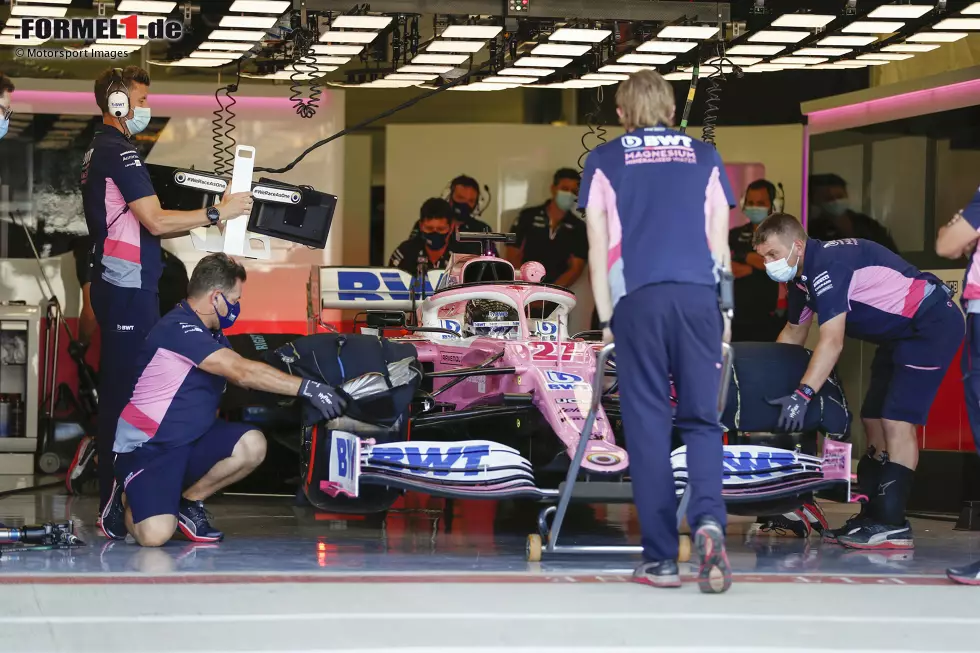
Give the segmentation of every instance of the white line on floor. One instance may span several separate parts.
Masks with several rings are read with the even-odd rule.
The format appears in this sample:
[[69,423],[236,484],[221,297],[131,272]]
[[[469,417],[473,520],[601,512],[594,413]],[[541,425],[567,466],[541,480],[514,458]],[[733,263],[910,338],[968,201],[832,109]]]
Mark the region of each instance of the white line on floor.
[[[238,614],[94,615],[90,616],[66,615],[38,616],[14,616],[0,617],[0,625],[59,624],[91,624],[214,623],[299,621],[418,621],[424,623],[433,619],[433,613],[354,613],[333,612],[327,613]],[[800,623],[801,616],[794,614],[696,613],[608,613],[440,613],[437,618],[441,621],[629,621],[696,621],[706,623],[714,621],[758,622],[762,623],[783,622]],[[971,626],[980,625],[980,617],[926,617],[871,615],[866,614],[858,616],[830,615],[812,615],[808,618],[825,623],[848,624],[866,624],[870,622],[881,624]]]

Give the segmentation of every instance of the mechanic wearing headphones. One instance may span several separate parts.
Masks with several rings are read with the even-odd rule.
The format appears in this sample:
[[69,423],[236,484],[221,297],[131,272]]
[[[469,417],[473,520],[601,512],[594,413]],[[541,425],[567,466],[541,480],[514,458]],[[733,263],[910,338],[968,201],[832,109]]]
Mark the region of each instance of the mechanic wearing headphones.
[[283,373],[268,365],[239,356],[221,331],[232,326],[239,315],[246,269],[224,253],[206,255],[195,267],[188,286],[188,297],[153,326],[137,354],[138,379],[119,417],[114,437],[115,479],[110,499],[102,513],[101,528],[109,539],[123,539],[127,531],[143,546],[165,545],[178,527],[190,541],[217,542],[224,536],[210,525],[202,500],[250,474],[265,459],[266,439],[253,425],[227,422],[216,417],[226,380],[245,388],[307,399],[328,421],[344,414],[347,396],[330,386]]
[[572,212],[577,200],[581,177],[577,170],[562,168],[554,174],[551,190],[552,198],[543,204],[522,210],[510,229],[517,237],[516,245],[507,245],[506,251],[507,259],[518,269],[525,261],[536,261],[545,266],[546,274],[541,281],[568,288],[576,282],[584,270],[588,252],[588,241],[584,222]]
[[405,241],[398,246],[391,255],[388,266],[397,268],[415,276],[423,274],[429,270],[446,268],[451,254],[449,243],[453,212],[449,203],[443,198],[430,198],[424,202],[420,210],[419,230],[416,236]]
[[[969,259],[963,282],[962,304],[966,312],[966,339],[962,350],[961,366],[967,410],[971,429],[977,450],[980,451],[980,321],[977,317],[980,312],[980,257],[976,252],[980,228],[980,189],[974,195],[971,202],[946,225],[940,229],[936,243],[936,251],[939,256],[955,260],[965,257]],[[963,584],[980,585],[980,561],[962,567],[948,569],[947,574],[950,579]]]
[[[475,242],[460,242],[457,236],[458,232],[479,232],[488,233],[492,231],[491,227],[486,223],[476,218],[480,196],[480,188],[478,182],[473,178],[465,175],[461,175],[451,180],[448,201],[451,208],[453,219],[449,250],[453,252],[478,255],[482,253],[480,244]],[[410,240],[418,236],[421,224],[417,222],[409,236]]]
[[107,504],[112,488],[112,445],[117,421],[134,383],[134,363],[142,341],[159,317],[158,286],[162,265],[160,238],[182,234],[193,228],[210,225],[247,213],[251,207],[250,193],[227,194],[217,206],[191,211],[170,211],[162,209],[144,165],[130,139],[147,127],[150,117],[147,99],[150,80],[148,73],[135,65],[122,69],[108,69],[99,75],[94,86],[95,100],[103,115],[102,123],[83,158],[81,180],[84,209],[89,233],[93,239],[91,299],[101,336],[98,439],[100,510]]
[[860,412],[870,446],[858,467],[858,484],[871,497],[858,516],[849,520],[842,528],[824,531],[824,540],[857,549],[913,549],[913,536],[905,511],[918,459],[916,424],[924,424],[943,377],[963,339],[964,323],[962,312],[951,301],[951,290],[932,274],[922,272],[880,244],[859,238],[825,242],[809,238],[796,217],[781,213],[768,217],[757,229],[754,240],[755,251],[765,259],[768,274],[775,280],[788,285],[789,319],[777,342],[804,345],[815,313],[819,319],[819,340],[798,390],[787,396],[769,401],[781,409],[778,426],[789,432],[801,432],[809,402],[832,373],[842,349],[845,335],[879,345],[871,365],[871,382]]
[[[726,510],[722,500],[723,442],[717,407],[722,365],[722,343],[727,330],[719,305],[719,282],[731,284],[728,240],[729,210],[736,205],[721,158],[714,148],[670,128],[675,113],[674,88],[652,70],[641,70],[619,85],[616,96],[617,112],[627,134],[593,150],[586,160],[580,206],[585,208],[590,247],[589,262],[594,298],[606,342],[616,333],[616,359],[634,498],[641,528],[644,561],[634,572],[634,580],[660,587],[679,587],[677,501],[670,460],[672,428],[682,433],[687,449],[689,492],[688,519],[700,557],[699,584],[702,592],[724,592],[731,586],[731,573],[725,549]],[[672,415],[669,380],[672,375],[679,396],[675,421]]]

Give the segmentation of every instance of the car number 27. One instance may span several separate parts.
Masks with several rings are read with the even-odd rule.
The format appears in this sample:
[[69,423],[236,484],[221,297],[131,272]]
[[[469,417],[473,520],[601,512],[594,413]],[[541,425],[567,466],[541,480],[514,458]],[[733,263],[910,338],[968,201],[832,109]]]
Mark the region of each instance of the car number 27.
[[560,348],[560,357],[561,361],[571,361],[576,348],[576,343],[566,342],[558,343],[546,341],[538,342],[528,343],[528,347],[532,350],[532,360],[536,361],[557,362],[559,359],[559,346]]

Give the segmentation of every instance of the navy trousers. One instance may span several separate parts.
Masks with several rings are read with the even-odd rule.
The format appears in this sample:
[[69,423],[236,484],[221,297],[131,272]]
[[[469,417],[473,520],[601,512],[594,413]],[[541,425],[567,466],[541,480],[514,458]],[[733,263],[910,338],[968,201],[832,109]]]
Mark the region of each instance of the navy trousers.
[[[648,285],[629,293],[618,302],[612,322],[616,345],[616,360],[621,398],[621,406],[635,502],[642,534],[643,558],[649,562],[676,559],[678,553],[677,500],[670,460],[672,427],[676,426],[687,447],[688,489],[690,500],[686,516],[692,528],[708,516],[726,526],[726,513],[721,496],[723,473],[723,442],[717,407],[721,373],[723,324],[714,287],[666,283]],[[669,377],[673,377],[678,397],[676,418],[671,414]]]
[[100,512],[110,497],[114,480],[113,463],[113,447],[117,423],[123,409],[130,399],[136,379],[139,352],[148,332],[160,318],[158,293],[140,289],[116,287],[98,279],[92,283],[91,292],[93,310],[100,328],[99,398],[96,443],[98,462],[100,501]]
[[966,337],[962,347],[961,362],[966,405],[971,429],[977,450],[980,453],[980,314],[966,313]]

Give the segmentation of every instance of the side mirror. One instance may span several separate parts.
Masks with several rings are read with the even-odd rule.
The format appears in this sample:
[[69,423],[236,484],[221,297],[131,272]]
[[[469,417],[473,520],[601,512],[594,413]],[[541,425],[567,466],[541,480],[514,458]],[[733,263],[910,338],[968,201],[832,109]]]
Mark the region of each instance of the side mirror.
[[368,327],[377,329],[406,327],[406,316],[404,312],[388,311],[368,311],[366,314],[366,322]]

